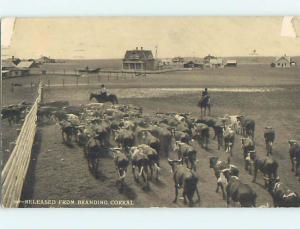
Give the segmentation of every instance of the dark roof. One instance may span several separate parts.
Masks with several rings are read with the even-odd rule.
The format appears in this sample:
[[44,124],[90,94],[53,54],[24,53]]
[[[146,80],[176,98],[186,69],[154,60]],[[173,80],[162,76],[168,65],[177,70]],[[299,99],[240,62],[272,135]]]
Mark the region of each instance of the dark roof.
[[129,60],[154,60],[153,55],[151,50],[127,50],[124,59]]

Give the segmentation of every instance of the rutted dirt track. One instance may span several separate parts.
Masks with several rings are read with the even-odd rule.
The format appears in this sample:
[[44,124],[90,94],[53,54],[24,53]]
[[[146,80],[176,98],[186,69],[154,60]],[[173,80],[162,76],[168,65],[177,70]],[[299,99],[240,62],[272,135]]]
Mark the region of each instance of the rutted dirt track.
[[[126,187],[123,193],[119,192],[116,185],[116,172],[111,158],[101,158],[99,166],[100,175],[97,180],[90,174],[81,148],[76,145],[69,147],[65,146],[62,142],[59,126],[52,124],[45,124],[39,128],[32,156],[30,169],[24,189],[23,199],[72,200],[133,200],[135,207],[184,207],[182,199],[176,204],[171,203],[174,197],[174,185],[170,168],[165,158],[161,161],[162,168],[160,180],[158,183],[154,181],[150,183],[150,191],[143,190],[142,185],[134,182],[130,169],[126,181]],[[294,190],[300,193],[300,183],[290,170],[290,163],[287,151],[288,149],[287,140],[291,138],[300,139],[300,101],[299,97],[300,91],[296,88],[292,90],[248,93],[212,92],[213,104],[213,116],[221,116],[228,114],[245,114],[255,119],[256,123],[256,140],[258,156],[266,156],[263,138],[263,127],[270,124],[275,128],[276,136],[274,147],[274,157],[279,163],[279,173],[281,180]],[[199,177],[199,187],[201,203],[194,207],[226,207],[226,203],[222,198],[221,193],[215,193],[216,181],[213,172],[209,167],[208,158],[213,155],[217,155],[224,159],[227,155],[222,151],[218,151],[216,141],[211,139],[208,152],[195,144],[198,151],[197,173]],[[120,99],[119,103],[129,103],[139,105],[144,108],[144,113],[165,112],[189,112],[195,115],[200,111],[196,106],[198,95],[191,92],[191,94],[176,94],[159,98],[126,98]],[[232,163],[240,168],[242,181],[250,185],[258,193],[257,206],[268,204],[272,205],[272,201],[268,192],[264,190],[262,175],[258,175],[257,183],[251,183],[252,177],[243,170],[243,160],[238,136],[237,136]],[[90,205],[81,206],[75,205],[53,205],[52,207],[115,207],[110,205]],[[85,98],[78,99],[75,94],[74,97],[66,96],[72,104],[89,103]],[[54,90],[45,97],[50,100],[57,99]],[[27,205],[31,207],[50,207],[49,205]]]

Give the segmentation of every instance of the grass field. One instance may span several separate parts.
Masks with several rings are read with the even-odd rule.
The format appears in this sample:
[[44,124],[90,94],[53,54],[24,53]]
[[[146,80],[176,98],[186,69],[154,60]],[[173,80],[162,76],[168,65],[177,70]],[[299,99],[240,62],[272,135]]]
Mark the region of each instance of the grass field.
[[[242,66],[235,69],[206,69],[202,71],[181,72],[146,76],[122,79],[113,79],[109,81],[104,77],[99,83],[104,82],[111,91],[117,94],[120,103],[129,103],[138,105],[143,107],[146,114],[152,114],[156,112],[189,112],[193,115],[198,116],[199,110],[196,105],[200,94],[200,88],[209,87],[213,105],[212,110],[212,116],[222,116],[226,114],[245,114],[256,120],[256,138],[258,156],[262,157],[266,155],[264,146],[263,133],[264,126],[271,125],[275,128],[276,136],[274,147],[274,157],[279,163],[279,173],[281,180],[292,189],[300,193],[300,183],[290,170],[290,165],[287,140],[292,138],[300,140],[300,77],[298,68],[284,69],[275,69],[265,66]],[[144,191],[140,185],[134,182],[130,172],[126,180],[127,185],[124,193],[119,193],[115,183],[116,175],[111,158],[103,158],[100,162],[100,178],[96,179],[90,175],[81,149],[76,146],[70,148],[63,145],[58,125],[49,124],[39,127],[31,160],[31,164],[23,192],[23,199],[76,199],[108,200],[115,199],[133,200],[136,207],[183,207],[184,203],[180,199],[176,205],[171,202],[174,194],[172,176],[166,159],[162,159],[162,175],[159,183],[151,182],[149,191]],[[220,193],[215,193],[216,181],[208,163],[209,156],[217,155],[223,158],[227,155],[222,151],[218,151],[216,143],[212,138],[208,152],[196,145],[199,161],[197,170],[201,200],[200,207],[227,207]],[[90,84],[84,83],[88,79],[84,78],[80,79],[84,85],[61,87],[62,76],[56,77],[48,77],[53,80],[50,87],[45,86],[45,97],[46,101],[55,100],[67,100],[76,105],[88,103],[88,94],[99,87],[97,77],[90,78]],[[34,98],[34,89],[30,89],[30,84],[39,80],[39,76],[32,76],[21,79],[9,79],[4,81],[4,103],[8,104],[25,98],[29,100]],[[243,170],[243,160],[240,148],[239,138],[237,136],[232,163],[238,166],[241,171],[241,179],[252,187],[258,194],[257,205],[272,204],[270,194],[262,188],[263,181],[261,173],[256,183],[251,182],[252,177]],[[12,82],[22,82],[23,86],[12,93],[9,87]],[[65,76],[65,85],[73,82],[74,78]],[[249,89],[247,93],[228,89],[242,88]],[[80,207],[78,206],[66,205],[57,207]],[[164,88],[162,91],[152,88]],[[84,207],[100,207],[90,205]]]

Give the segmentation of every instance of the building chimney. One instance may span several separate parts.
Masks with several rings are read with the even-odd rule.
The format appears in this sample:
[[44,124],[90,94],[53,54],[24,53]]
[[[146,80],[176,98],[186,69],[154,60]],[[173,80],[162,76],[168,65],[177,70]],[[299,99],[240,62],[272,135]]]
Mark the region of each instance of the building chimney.
[[143,50],[143,47],[141,47],[141,50]]
[[136,47],[136,50],[138,50],[138,47]]

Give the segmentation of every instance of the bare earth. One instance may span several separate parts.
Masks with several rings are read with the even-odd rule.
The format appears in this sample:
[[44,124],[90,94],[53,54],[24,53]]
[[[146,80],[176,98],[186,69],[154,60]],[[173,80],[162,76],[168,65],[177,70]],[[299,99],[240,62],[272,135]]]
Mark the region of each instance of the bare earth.
[[[212,116],[222,116],[226,114],[245,114],[255,119],[256,123],[255,139],[257,144],[257,152],[260,157],[266,156],[263,138],[263,127],[270,124],[275,128],[276,136],[274,147],[274,157],[279,163],[279,173],[281,180],[293,190],[300,193],[300,183],[290,170],[287,139],[300,139],[300,92],[298,72],[290,73],[284,82],[284,75],[274,77],[274,81],[270,75],[260,80],[245,76],[239,81],[233,76],[224,83],[205,76],[203,82],[197,79],[197,85],[193,79],[186,78],[184,86],[180,82],[162,80],[163,86],[158,80],[159,76],[154,76],[148,80],[145,87],[150,88],[154,85],[166,88],[181,88],[167,93],[160,91],[147,90],[142,88],[136,89],[138,84],[140,88],[142,83],[130,79],[127,83],[118,81],[108,82],[119,97],[119,102],[123,104],[129,103],[139,105],[144,108],[144,113],[152,114],[156,112],[189,112],[196,116],[200,113],[196,105],[201,93],[185,88],[193,88],[209,86],[221,90],[212,90],[211,94],[213,106],[212,111]],[[126,187],[123,193],[119,192],[116,185],[116,173],[111,158],[101,158],[99,167],[100,177],[96,180],[89,172],[87,163],[83,156],[82,149],[74,144],[74,147],[67,147],[62,142],[59,126],[52,124],[46,124],[39,127],[32,155],[30,167],[24,188],[22,199],[49,200],[78,200],[133,200],[135,207],[185,207],[182,200],[178,200],[177,204],[172,203],[174,196],[174,185],[170,168],[164,157],[161,161],[162,169],[159,183],[154,181],[150,183],[150,191],[143,190],[142,185],[135,183],[130,172],[126,178]],[[208,156],[217,155],[225,159],[225,152],[217,150],[216,141],[211,139],[208,152],[197,145],[199,163],[197,167],[201,203],[194,207],[226,207],[226,203],[222,198],[221,193],[215,193],[216,181],[213,172],[209,167]],[[272,200],[270,195],[263,187],[262,174],[258,175],[257,183],[251,183],[252,177],[243,170],[243,160],[238,136],[237,136],[232,163],[240,168],[242,181],[250,185],[258,193],[257,206],[264,205],[268,202],[272,207]],[[64,88],[60,87],[45,90],[45,100],[68,100],[75,105],[88,103],[88,93],[95,90],[95,87]],[[240,86],[254,88],[262,87],[266,89],[276,87],[280,90],[268,90],[247,92],[223,91],[224,88]],[[57,205],[29,205],[23,207],[121,207],[113,205]],[[126,91],[126,86],[131,89]],[[223,75],[216,78],[223,78]]]

